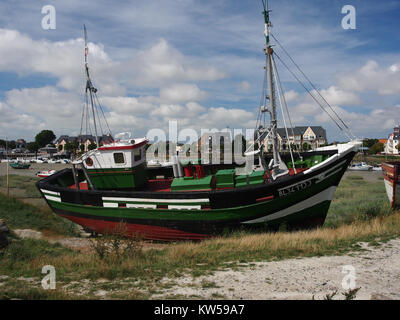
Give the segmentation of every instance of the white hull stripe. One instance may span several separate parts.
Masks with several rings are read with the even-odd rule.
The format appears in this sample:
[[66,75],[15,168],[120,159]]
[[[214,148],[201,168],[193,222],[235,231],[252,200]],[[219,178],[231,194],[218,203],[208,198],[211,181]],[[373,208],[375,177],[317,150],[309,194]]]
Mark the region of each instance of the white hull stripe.
[[201,205],[195,206],[186,206],[172,205],[168,205],[168,209],[186,210],[201,210]]
[[61,199],[57,197],[46,195],[44,195],[47,200],[55,201],[57,202],[61,202]]
[[285,209],[263,217],[243,222],[247,224],[255,223],[259,223],[273,220],[284,217],[311,207],[320,203],[328,200],[332,200],[336,188],[337,187],[333,186],[313,196],[294,205]]
[[60,196],[60,193],[58,192],[51,191],[43,189],[40,189],[42,192],[48,194],[53,195]]
[[156,209],[157,207],[157,205],[149,204],[126,204],[126,207],[129,208],[137,208],[152,209]]
[[103,203],[103,206],[106,207],[111,208],[115,208],[115,207],[117,208],[118,207],[118,203]]
[[198,199],[157,199],[137,198],[129,198],[109,197],[102,197],[103,201],[107,201],[128,202],[132,202],[153,203],[183,203],[181,204],[190,203],[209,203],[209,199],[208,198]]

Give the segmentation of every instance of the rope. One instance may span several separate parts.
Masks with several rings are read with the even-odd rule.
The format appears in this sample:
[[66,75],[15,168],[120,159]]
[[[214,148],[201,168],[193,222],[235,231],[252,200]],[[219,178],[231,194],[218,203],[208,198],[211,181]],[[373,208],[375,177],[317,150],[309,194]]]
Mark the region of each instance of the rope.
[[275,52],[275,55],[283,65],[292,75],[302,86],[308,93],[313,99],[320,107],[324,112],[326,112],[331,119],[346,136],[351,140],[353,139],[344,131],[344,130],[340,125],[332,116],[319,102],[314,96],[311,92],[304,84],[290,69],[280,57]]
[[[278,97],[281,109],[283,121],[284,123],[287,140],[289,140],[289,136],[288,132],[285,118],[282,104],[282,100],[281,97],[282,93],[279,89],[279,85],[277,91],[278,93]],[[274,74],[275,82],[278,83],[276,65],[273,56],[271,56],[272,64],[272,69],[274,70]],[[290,145],[290,142],[289,144],[289,150],[291,158],[294,171],[295,175],[297,172],[295,166],[293,155]]]
[[352,133],[350,129],[342,119],[336,112],[315,86],[294,60],[288,52],[283,46],[272,33],[270,33],[273,38],[295,66],[308,82],[311,86],[329,107],[330,109],[340,121],[343,125],[348,131],[353,138],[355,138],[354,134]]

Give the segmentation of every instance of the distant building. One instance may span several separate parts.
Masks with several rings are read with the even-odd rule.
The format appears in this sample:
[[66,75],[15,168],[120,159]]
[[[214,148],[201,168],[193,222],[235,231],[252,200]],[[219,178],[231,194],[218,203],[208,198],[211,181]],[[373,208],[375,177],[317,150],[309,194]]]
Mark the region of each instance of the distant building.
[[[295,146],[299,150],[303,149],[304,142],[311,148],[317,148],[327,144],[327,139],[326,130],[320,126],[299,126],[293,128],[293,132],[291,128],[287,128],[288,136],[285,128],[278,128],[277,132],[279,144],[279,151],[284,151],[289,150],[289,144]],[[264,140],[264,144],[267,150],[272,150],[272,139],[269,135]]]
[[45,155],[43,154],[47,154],[51,157],[53,154],[57,153],[57,148],[52,146],[51,144],[48,144],[44,147],[39,149],[38,151],[39,153]]
[[[78,142],[78,150],[80,145],[84,145],[84,152],[88,151],[89,144],[96,143],[96,138],[92,135],[84,135],[74,136],[62,135],[56,140],[55,145],[58,151],[62,152],[65,151],[65,146],[67,143],[71,143]],[[113,142],[113,137],[110,135],[104,135],[100,137],[99,138],[99,144],[102,145],[107,144]]]
[[26,145],[27,145],[26,141],[23,139],[18,139],[15,141],[16,145],[16,149],[26,149]]
[[399,126],[394,128],[393,133],[389,134],[389,136],[386,142],[386,143],[384,151],[386,154],[397,155],[399,154],[399,150],[397,148],[399,144],[400,136],[400,128]]

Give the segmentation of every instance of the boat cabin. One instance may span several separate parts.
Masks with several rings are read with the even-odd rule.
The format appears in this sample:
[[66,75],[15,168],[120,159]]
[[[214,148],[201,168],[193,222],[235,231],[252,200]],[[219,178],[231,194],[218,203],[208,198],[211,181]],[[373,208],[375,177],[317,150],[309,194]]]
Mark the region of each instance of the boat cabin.
[[86,169],[91,181],[96,189],[128,189],[139,187],[145,183],[146,177],[145,171],[146,165],[146,147],[148,140],[144,138],[139,139],[115,142],[103,146],[84,154],[81,158],[82,163]]

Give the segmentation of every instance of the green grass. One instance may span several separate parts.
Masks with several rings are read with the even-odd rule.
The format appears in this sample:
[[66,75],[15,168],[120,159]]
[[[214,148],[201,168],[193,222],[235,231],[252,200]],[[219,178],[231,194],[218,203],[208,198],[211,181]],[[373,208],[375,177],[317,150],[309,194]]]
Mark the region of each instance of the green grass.
[[373,183],[365,181],[361,176],[352,175],[342,179],[336,191],[327,216],[324,227],[332,228],[351,223],[357,219],[365,220],[366,216],[373,217],[383,215],[387,215],[391,213],[390,205],[388,200],[383,182],[381,181]]
[[[9,175],[9,183],[10,193],[18,192],[18,198],[41,198],[41,195],[34,184],[40,179],[36,177],[14,175]],[[6,178],[2,177],[0,180],[0,188],[6,188]]]
[[0,193],[0,216],[7,224],[12,229],[22,229],[26,228],[44,231],[44,230],[63,235],[78,235],[76,225],[71,222],[61,218],[53,213],[48,208],[42,209],[29,204],[24,203],[17,199],[13,198],[8,198],[4,195]]

